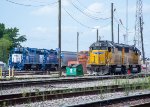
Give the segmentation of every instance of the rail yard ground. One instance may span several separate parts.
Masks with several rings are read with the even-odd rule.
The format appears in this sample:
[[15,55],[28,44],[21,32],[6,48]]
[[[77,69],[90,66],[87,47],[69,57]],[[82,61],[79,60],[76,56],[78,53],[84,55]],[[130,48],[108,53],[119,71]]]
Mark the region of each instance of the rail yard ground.
[[[6,74],[3,72],[3,75],[1,79],[2,80],[17,79],[26,79],[27,77],[27,79],[42,78],[55,78],[59,77],[59,71],[47,71],[43,73],[43,71],[14,71],[14,76],[10,76],[9,78],[8,70]],[[150,74],[150,69],[146,70],[144,70],[140,73],[138,74]],[[62,73],[62,77],[66,77],[66,74],[64,70]],[[89,74],[84,74],[84,76],[89,76]]]
[[[139,105],[145,103],[150,103],[149,99],[145,99],[143,98],[139,100],[139,98],[137,101],[132,99],[132,101],[129,101],[125,102],[127,101],[122,101],[122,103],[117,103],[119,104],[115,103],[113,104],[109,103],[109,99],[111,102],[111,100],[116,99],[122,98],[122,100],[124,99],[121,97],[126,97],[126,94],[123,92],[116,92],[114,93],[101,94],[93,95],[88,95],[76,97],[69,98],[65,98],[50,100],[39,102],[25,104],[17,105],[14,107],[19,107],[26,106],[35,107],[37,106],[42,107],[40,106],[45,107],[68,107],[66,106],[72,107],[76,107],[74,106],[79,107],[84,106],[89,107],[100,107],[100,104],[96,105],[98,106],[92,106],[92,104],[93,103],[94,105],[94,102],[106,101],[105,104],[101,104],[101,106],[108,107],[106,106],[111,107],[116,107],[129,106],[133,106],[139,104]],[[133,96],[137,95],[146,94],[150,93],[150,91],[148,90],[137,90],[139,91],[135,91],[128,94],[128,96]],[[86,106],[86,102],[87,104],[89,106]],[[108,106],[107,104],[108,102]]]
[[[0,86],[1,86],[0,93],[0,105],[6,107],[4,106],[25,107],[27,106],[32,107],[38,106],[41,107],[50,107],[71,106],[83,106],[91,107],[92,104],[95,107],[100,104],[104,106],[108,106],[111,107],[111,105],[118,106],[133,106],[137,104],[149,103],[148,98],[143,96],[138,99],[132,98],[130,98],[135,100],[129,101],[131,100],[127,100],[123,102],[123,98],[138,95],[150,94],[150,73],[148,72],[143,72],[138,74],[122,75],[116,75],[94,76],[90,76],[86,75],[81,77],[62,77],[58,78],[58,72],[56,73],[51,73],[48,75],[18,75],[14,77],[9,79],[10,78],[6,77],[8,79],[1,79]],[[115,102],[112,102],[112,99],[116,99]],[[105,103],[107,99],[109,103]],[[117,102],[117,101],[121,101],[123,103]],[[139,103],[135,102],[139,101]]]
[[129,107],[150,107],[150,51],[148,47],[150,38],[149,33],[150,23],[149,19],[150,11],[150,0],[42,0],[1,0],[0,35],[0,107]]

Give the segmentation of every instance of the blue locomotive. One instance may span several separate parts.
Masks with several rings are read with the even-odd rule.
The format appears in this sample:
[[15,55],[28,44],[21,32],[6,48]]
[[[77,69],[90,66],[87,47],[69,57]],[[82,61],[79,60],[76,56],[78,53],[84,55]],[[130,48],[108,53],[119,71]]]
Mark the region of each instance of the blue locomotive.
[[42,70],[46,70],[57,69],[58,67],[58,60],[57,53],[59,53],[55,50],[51,49],[52,50],[43,49],[31,48],[25,47],[22,47],[18,48],[11,49],[13,50],[11,51],[9,56],[9,60],[8,62],[10,67],[14,67],[15,70],[36,70],[34,71]]

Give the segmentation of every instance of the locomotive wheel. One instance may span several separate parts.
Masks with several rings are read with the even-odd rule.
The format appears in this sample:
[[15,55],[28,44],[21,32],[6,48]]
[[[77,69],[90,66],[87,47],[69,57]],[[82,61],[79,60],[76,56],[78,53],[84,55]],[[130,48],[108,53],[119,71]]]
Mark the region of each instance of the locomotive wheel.
[[109,74],[109,67],[107,66],[103,66],[99,67],[95,67],[94,74],[99,75],[105,75]]
[[126,73],[127,75],[127,71],[125,66],[122,66],[121,74],[125,75]]
[[109,75],[114,75],[115,73],[115,66],[110,66],[109,71]]
[[58,66],[55,66],[55,71],[58,71]]
[[94,74],[93,73],[92,69],[88,67],[87,68],[87,73],[90,75]]

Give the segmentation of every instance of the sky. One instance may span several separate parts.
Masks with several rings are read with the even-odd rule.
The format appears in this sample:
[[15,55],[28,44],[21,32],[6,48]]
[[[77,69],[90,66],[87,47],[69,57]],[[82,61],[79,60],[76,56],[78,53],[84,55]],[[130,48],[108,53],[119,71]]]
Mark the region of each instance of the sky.
[[[101,38],[101,40],[111,40],[111,18],[110,20],[111,12],[111,3],[114,3],[114,10],[115,8],[114,15],[115,19],[114,20],[114,39],[117,43],[117,28],[119,21],[117,20],[121,19],[122,23],[120,26],[120,42],[124,44],[124,34],[126,34],[126,0],[62,0],[62,51],[76,51],[77,47],[77,32],[79,32],[79,50],[88,50],[91,44],[96,41],[96,31],[95,27],[99,29],[99,35]],[[58,48],[58,0],[1,0],[0,5],[0,23],[4,23],[7,28],[16,27],[19,29],[19,35],[26,35],[27,41],[21,44],[25,47],[37,48],[54,49]],[[143,27],[144,45],[145,49],[146,57],[150,57],[150,50],[149,48],[150,44],[149,39],[150,41],[149,31],[150,33],[150,0],[143,0],[143,19],[144,23]],[[136,0],[128,0],[128,44],[134,45],[133,44],[135,32],[135,28]],[[23,4],[25,5],[18,5]]]

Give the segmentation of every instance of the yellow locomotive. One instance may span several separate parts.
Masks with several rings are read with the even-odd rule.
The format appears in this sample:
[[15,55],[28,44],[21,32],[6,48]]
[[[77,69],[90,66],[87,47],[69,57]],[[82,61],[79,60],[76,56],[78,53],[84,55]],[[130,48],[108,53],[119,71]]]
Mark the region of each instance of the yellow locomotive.
[[127,45],[123,44],[120,44],[114,43],[110,41],[100,41],[93,43],[90,47],[89,51],[89,55],[87,65],[87,69],[89,73],[96,73],[97,75],[114,74],[126,74],[128,70],[129,71],[132,73],[137,73],[141,72],[140,57],[140,51],[134,46]]

